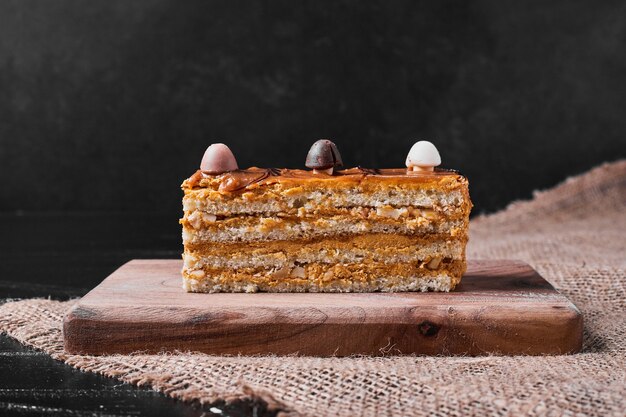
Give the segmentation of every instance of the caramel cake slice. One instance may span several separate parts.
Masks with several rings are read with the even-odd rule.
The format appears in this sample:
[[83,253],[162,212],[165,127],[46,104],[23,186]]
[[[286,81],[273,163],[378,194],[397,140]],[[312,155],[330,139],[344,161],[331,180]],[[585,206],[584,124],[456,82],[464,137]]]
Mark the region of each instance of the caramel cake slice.
[[183,288],[191,292],[357,292],[386,291],[449,291],[458,284],[466,268],[465,254],[471,205],[466,178],[453,171],[433,169],[438,157],[423,159],[433,149],[410,153],[407,162],[409,169],[374,169],[354,168],[336,171],[341,162],[338,151],[331,141],[318,141],[307,158],[307,165],[314,170],[252,168],[239,170],[229,149],[220,144],[208,148],[200,170],[181,184],[184,191],[182,227],[184,248]]

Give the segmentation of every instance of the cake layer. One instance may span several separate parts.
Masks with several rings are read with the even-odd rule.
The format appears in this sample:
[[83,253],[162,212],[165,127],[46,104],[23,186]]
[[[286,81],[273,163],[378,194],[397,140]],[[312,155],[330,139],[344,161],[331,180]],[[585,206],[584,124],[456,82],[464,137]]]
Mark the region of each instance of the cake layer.
[[469,213],[470,207],[466,178],[453,172],[439,171],[417,175],[407,175],[406,170],[366,170],[357,168],[338,172],[333,176],[314,174],[309,171],[292,170],[252,169],[215,176],[204,177],[198,172],[182,184],[185,194],[183,201],[183,209],[188,212],[198,210],[217,215],[264,213],[288,213],[292,210],[302,208],[308,211],[322,210],[326,208],[349,207],[411,206],[425,208],[438,208],[445,212],[461,209],[463,213]]
[[442,261],[433,268],[429,267],[430,262],[391,264],[368,262],[353,264],[331,264],[313,263],[281,269],[254,268],[224,269],[207,267],[190,273],[183,269],[184,287],[191,291],[219,292],[223,291],[246,292],[266,291],[270,292],[283,291],[287,288],[297,292],[375,291],[400,291],[423,290],[421,279],[431,280],[440,277],[447,277],[448,291],[458,283],[466,267],[465,261]]
[[432,275],[416,277],[380,277],[361,282],[346,280],[332,282],[322,286],[313,283],[288,280],[274,283],[250,283],[242,281],[224,281],[206,280],[202,281],[183,279],[183,289],[189,292],[211,293],[222,292],[281,292],[285,293],[296,292],[327,292],[331,293],[344,292],[383,292],[434,291],[449,292],[458,284],[459,279],[445,271],[439,271]]
[[276,241],[218,244],[207,243],[196,245],[188,245],[183,256],[184,268],[190,272],[207,266],[234,269],[248,267],[280,268],[308,263],[357,263],[367,261],[379,262],[388,264],[427,261],[437,257],[458,260],[463,260],[466,238],[451,239],[444,235],[435,235],[429,238],[388,234],[366,234],[362,235],[312,240]]
[[452,220],[466,217],[466,213],[459,209],[445,213],[439,210],[420,208],[412,206],[382,206],[380,207],[342,207],[320,208],[313,211],[309,211],[302,207],[298,209],[291,209],[285,212],[274,213],[270,211],[251,214],[240,214],[216,215],[212,213],[198,210],[189,211],[185,212],[182,221],[196,229],[211,225],[217,222],[226,222],[230,225],[248,218],[270,218],[275,217],[296,219],[311,218],[331,218],[337,216],[350,217],[356,220],[366,219],[373,220],[419,220],[423,222],[436,222],[444,220]]
[[183,243],[190,244],[205,242],[244,242],[264,240],[286,240],[309,239],[323,237],[331,237],[341,235],[355,235],[367,233],[382,233],[412,235],[436,234],[445,233],[453,237],[464,235],[467,228],[468,220],[464,218],[436,223],[427,221],[421,218],[404,220],[384,219],[375,220],[365,219],[357,220],[350,216],[335,216],[331,218],[313,218],[295,219],[275,217],[248,217],[235,219],[237,226],[229,226],[228,221],[224,222],[217,221],[198,230],[193,228],[183,218]]
[[206,190],[201,189],[188,192],[183,201],[183,210],[188,211],[198,210],[217,215],[272,213],[297,214],[300,208],[310,212],[316,211],[324,213],[329,211],[333,212],[335,208],[372,207],[395,206],[393,207],[409,206],[432,209],[436,207],[445,212],[458,212],[465,213],[468,209],[462,205],[462,191],[456,191],[445,193],[429,190],[411,190],[403,194],[390,195],[389,191],[384,191],[368,194],[355,189],[346,190],[336,195],[324,190],[319,190],[308,192],[300,192],[292,191],[286,195],[277,193],[272,190],[266,190],[262,199],[258,193],[250,192],[229,196]]

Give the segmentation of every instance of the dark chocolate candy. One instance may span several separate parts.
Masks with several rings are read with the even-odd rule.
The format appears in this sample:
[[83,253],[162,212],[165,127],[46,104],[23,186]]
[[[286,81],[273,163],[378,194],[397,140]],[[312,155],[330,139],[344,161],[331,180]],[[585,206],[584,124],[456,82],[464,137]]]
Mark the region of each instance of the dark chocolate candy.
[[306,157],[305,166],[311,169],[321,170],[343,166],[341,156],[336,146],[332,141],[326,139],[322,139],[315,142],[310,149]]

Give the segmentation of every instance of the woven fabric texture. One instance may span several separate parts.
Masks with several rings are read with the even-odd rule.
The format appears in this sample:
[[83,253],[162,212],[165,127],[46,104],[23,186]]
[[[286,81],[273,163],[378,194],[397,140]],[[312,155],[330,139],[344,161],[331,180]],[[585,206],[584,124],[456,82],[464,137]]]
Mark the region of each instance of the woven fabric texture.
[[583,352],[577,355],[534,357],[430,357],[408,356],[333,358],[294,357],[228,357],[189,353],[153,355],[78,356],[65,354],[62,348],[61,324],[63,315],[72,303],[37,299],[8,303],[0,306],[0,330],[29,346],[45,351],[53,357],[81,369],[111,376],[130,383],[149,386],[175,398],[208,403],[223,399],[261,398],[284,415],[321,416],[393,416],[416,415],[487,416],[548,415],[625,416],[626,408],[626,160],[601,166],[583,175],[568,180],[551,190],[537,193],[531,201],[515,203],[499,213],[475,218],[472,222],[468,259],[520,259],[527,262],[576,304],[583,313],[585,322]]

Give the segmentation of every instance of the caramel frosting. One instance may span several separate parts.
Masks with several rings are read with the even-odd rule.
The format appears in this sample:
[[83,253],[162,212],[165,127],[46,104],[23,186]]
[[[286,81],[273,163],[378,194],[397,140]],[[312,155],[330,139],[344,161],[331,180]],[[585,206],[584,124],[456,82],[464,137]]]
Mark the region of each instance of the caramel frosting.
[[222,193],[229,193],[240,192],[253,188],[280,183],[286,183],[316,181],[327,181],[339,184],[359,183],[370,179],[388,181],[395,184],[437,182],[443,179],[465,182],[465,178],[456,171],[438,168],[432,171],[412,171],[404,168],[374,169],[358,167],[335,171],[333,175],[298,169],[288,169],[251,167],[247,169],[242,169],[216,175],[207,174],[199,170],[195,173],[182,184],[183,189],[203,188],[217,183],[217,189]]

